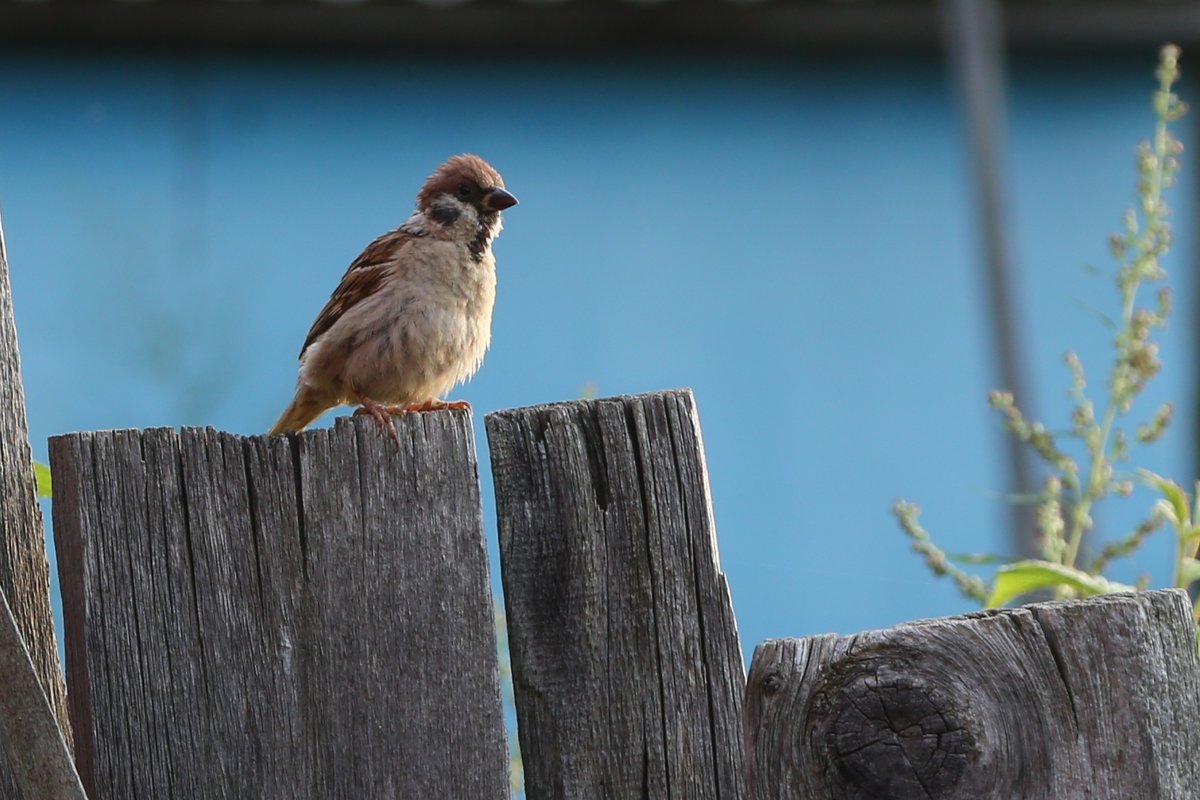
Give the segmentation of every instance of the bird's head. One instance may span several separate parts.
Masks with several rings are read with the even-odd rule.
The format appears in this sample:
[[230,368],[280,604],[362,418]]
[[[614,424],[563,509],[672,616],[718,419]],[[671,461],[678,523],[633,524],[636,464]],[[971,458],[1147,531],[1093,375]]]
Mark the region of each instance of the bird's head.
[[452,157],[444,163],[428,178],[417,197],[418,210],[425,214],[428,219],[447,228],[457,228],[466,233],[475,232],[489,241],[500,229],[499,212],[517,204],[517,199],[505,189],[503,180],[497,171],[482,159],[475,155],[465,154]]

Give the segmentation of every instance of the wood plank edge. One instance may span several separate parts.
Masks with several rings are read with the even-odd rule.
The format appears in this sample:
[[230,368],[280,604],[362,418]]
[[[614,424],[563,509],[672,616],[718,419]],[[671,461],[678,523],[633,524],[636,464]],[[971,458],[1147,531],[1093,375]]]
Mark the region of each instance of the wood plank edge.
[[88,662],[84,576],[84,552],[79,484],[79,461],[90,458],[92,435],[86,432],[49,437],[49,456],[52,473],[57,476],[54,489],[55,496],[51,505],[57,565],[64,620],[64,645],[68,667],[66,676],[68,713],[73,734],[73,746],[76,769],[89,796],[97,798],[94,710]]
[[589,410],[601,405],[618,404],[627,407],[649,400],[679,398],[694,410],[695,403],[692,388],[681,387],[676,389],[662,390],[648,393],[617,395],[601,398],[560,401],[534,405],[497,410],[484,415],[485,427],[494,419],[497,424],[506,420],[541,416],[557,410],[569,411],[578,411]]

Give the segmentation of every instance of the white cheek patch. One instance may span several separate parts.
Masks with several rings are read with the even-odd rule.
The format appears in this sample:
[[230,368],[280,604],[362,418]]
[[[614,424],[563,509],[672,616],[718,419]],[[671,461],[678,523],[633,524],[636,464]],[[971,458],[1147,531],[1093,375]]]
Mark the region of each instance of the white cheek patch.
[[459,216],[456,221],[452,226],[458,236],[464,238],[468,238],[474,235],[479,230],[480,224],[478,214],[474,206],[453,201],[460,207],[461,211]]

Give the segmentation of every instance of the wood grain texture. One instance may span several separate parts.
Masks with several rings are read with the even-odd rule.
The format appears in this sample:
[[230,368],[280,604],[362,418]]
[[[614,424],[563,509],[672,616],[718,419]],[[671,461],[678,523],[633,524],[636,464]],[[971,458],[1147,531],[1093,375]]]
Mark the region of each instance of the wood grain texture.
[[740,723],[745,674],[728,587],[720,570],[700,428],[691,392],[684,390],[643,396],[559,404],[498,412],[486,418],[497,500],[502,568],[522,757],[528,798],[646,798],[731,799],[745,797]]
[[370,418],[340,419],[334,429],[309,431],[294,437],[241,437],[205,429],[129,431],[74,434],[51,439],[51,458],[56,480],[55,531],[63,574],[72,716],[80,733],[76,759],[93,798],[396,798],[419,797],[508,798],[509,782],[492,606],[483,538],[477,467],[468,414],[442,412],[398,418],[399,446],[381,436]]
[[1189,599],[1182,591],[1175,590],[1042,604],[927,621],[846,637],[830,635],[765,642],[756,649],[748,681],[746,719],[750,796],[755,800],[858,798],[873,800],[1015,798],[1026,800],[1169,800],[1196,797],[1200,779],[1200,670]]
[[[55,713],[67,742],[71,741],[64,686],[49,599],[49,569],[41,510],[36,500],[36,489],[29,441],[18,345],[3,228],[0,223],[0,590],[5,593],[42,686]],[[4,755],[0,752],[0,798],[18,797]]]

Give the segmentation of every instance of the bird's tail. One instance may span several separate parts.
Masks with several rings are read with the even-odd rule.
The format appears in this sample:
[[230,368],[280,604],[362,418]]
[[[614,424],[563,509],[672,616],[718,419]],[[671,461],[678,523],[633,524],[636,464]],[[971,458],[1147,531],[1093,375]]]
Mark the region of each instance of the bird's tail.
[[303,430],[332,405],[306,391],[302,388],[297,393],[295,398],[284,411],[272,428],[268,431],[268,435],[275,435]]

